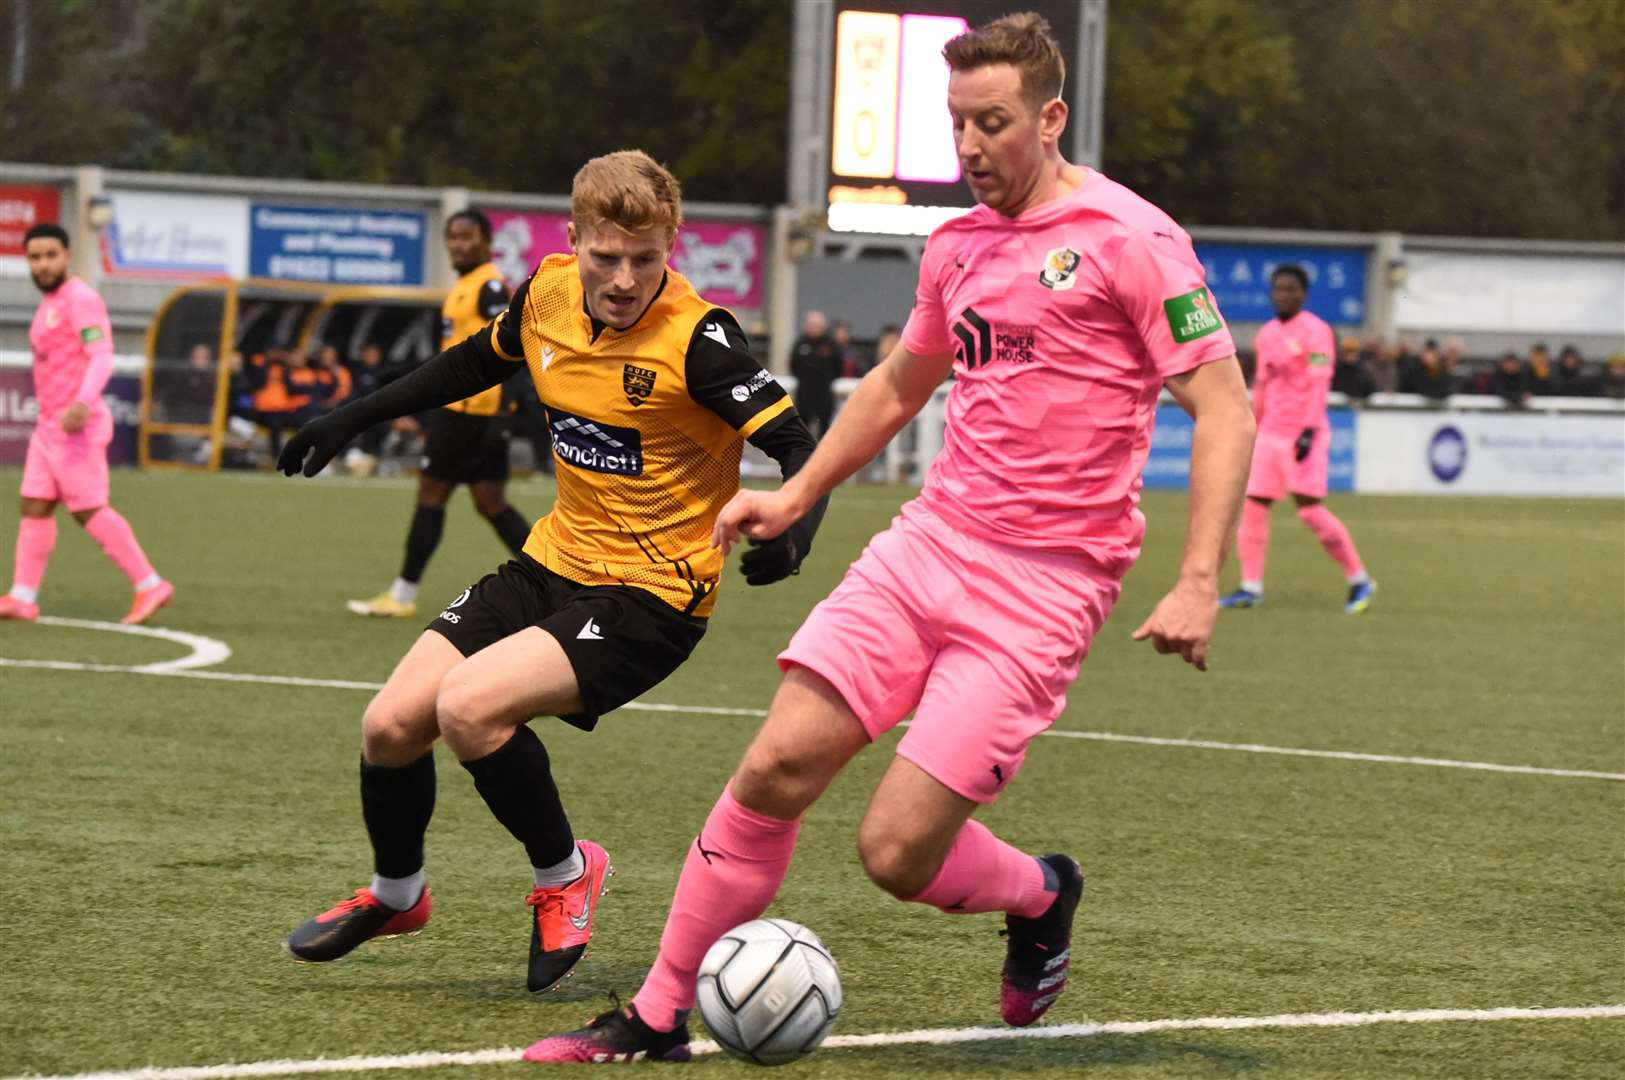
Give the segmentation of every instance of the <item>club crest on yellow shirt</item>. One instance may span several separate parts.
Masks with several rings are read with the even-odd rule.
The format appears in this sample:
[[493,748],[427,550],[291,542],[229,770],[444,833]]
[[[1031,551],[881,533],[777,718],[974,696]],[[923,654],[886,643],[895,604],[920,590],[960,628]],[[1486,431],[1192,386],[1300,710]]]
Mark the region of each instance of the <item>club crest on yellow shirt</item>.
[[1047,288],[1057,291],[1065,291],[1071,289],[1076,283],[1075,272],[1081,260],[1081,254],[1070,247],[1055,248],[1046,254],[1044,266],[1038,275],[1040,284]]
[[644,403],[653,393],[657,375],[655,371],[638,367],[631,364],[625,364],[623,372],[623,387],[628,401],[635,407]]

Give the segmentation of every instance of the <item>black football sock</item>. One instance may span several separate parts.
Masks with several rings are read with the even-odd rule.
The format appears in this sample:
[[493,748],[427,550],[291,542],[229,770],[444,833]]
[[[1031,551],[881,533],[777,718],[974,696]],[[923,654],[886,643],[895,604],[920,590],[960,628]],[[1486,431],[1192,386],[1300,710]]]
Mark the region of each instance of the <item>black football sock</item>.
[[373,846],[375,873],[386,878],[407,878],[422,869],[424,862],[424,837],[434,809],[436,790],[434,759],[432,751],[402,768],[372,765],[363,759],[360,766],[363,818]]
[[486,756],[461,763],[473,777],[477,790],[498,820],[526,848],[532,867],[551,867],[570,857],[575,841],[550,770],[550,759],[542,743],[529,727],[521,725],[507,743]]
[[415,511],[409,529],[406,546],[406,552],[399,577],[412,584],[420,582],[425,568],[442,538],[446,511],[442,508],[433,508],[418,506]]
[[530,534],[531,526],[523,516],[511,505],[507,505],[498,513],[486,517],[510,552],[516,555],[520,553]]

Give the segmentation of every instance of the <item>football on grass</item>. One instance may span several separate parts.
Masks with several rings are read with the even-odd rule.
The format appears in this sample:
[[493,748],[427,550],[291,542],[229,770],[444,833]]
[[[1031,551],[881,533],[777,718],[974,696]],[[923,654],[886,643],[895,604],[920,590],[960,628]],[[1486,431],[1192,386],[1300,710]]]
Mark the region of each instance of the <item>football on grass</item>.
[[836,962],[817,935],[805,927],[785,919],[759,919],[738,926],[718,939],[709,949],[699,968],[697,995],[701,1015],[716,1041],[732,1056],[764,1065],[788,1064],[812,1052],[832,1029],[842,1005],[843,996]]

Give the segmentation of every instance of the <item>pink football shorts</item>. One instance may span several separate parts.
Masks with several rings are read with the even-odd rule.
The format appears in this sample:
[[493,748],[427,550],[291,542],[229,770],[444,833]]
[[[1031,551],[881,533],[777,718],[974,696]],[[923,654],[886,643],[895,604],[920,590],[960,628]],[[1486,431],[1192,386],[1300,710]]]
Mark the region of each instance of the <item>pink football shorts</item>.
[[26,455],[20,492],[22,497],[60,502],[72,513],[105,506],[109,499],[109,477],[107,451],[113,432],[112,416],[102,411],[92,415],[85,429],[73,435],[64,434],[53,425],[39,424],[31,435]]
[[1328,489],[1330,431],[1324,427],[1316,430],[1308,456],[1301,462],[1294,460],[1296,437],[1260,432],[1256,438],[1246,490],[1247,497],[1278,501],[1288,493],[1323,499]]
[[894,728],[911,710],[916,714],[896,752],[954,791],[978,803],[991,803],[1020,769],[1030,741],[1054,722],[1093,638],[1110,613],[1122,583],[1081,556],[1021,548],[976,537],[954,528],[916,499],[905,505],[888,530],[876,535],[833,593],[816,606],[778,659],[781,669],[801,665],[831,682],[873,739]]

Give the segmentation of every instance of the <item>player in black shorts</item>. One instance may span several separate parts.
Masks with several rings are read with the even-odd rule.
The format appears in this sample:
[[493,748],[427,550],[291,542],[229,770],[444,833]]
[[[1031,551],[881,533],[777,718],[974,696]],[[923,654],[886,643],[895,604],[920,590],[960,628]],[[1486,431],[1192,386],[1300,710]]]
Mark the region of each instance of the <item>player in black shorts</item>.
[[[528,989],[548,991],[569,973],[587,947],[599,897],[613,869],[603,846],[575,837],[552,776],[548,753],[528,721],[551,714],[584,729],[666,678],[698,645],[717,599],[724,559],[711,537],[718,512],[738,488],[743,443],[750,440],[792,476],[812,454],[815,442],[782,388],[753,358],[734,316],[709,304],[667,263],[682,215],[676,180],[645,154],[627,151],[592,160],[575,177],[570,231],[573,256],[548,256],[493,323],[402,379],[305,426],[288,442],[278,468],[313,475],[358,432],[389,418],[442,404],[503,383],[521,362],[527,367],[547,420],[557,472],[557,499],[514,559],[451,598],[399,664],[363,716],[361,779],[363,816],[375,854],[371,885],[293,930],[284,945],[297,959],[315,962],[334,960],[371,938],[419,931],[432,910],[424,868],[424,841],[435,799],[434,742],[445,739],[493,813],[525,848],[530,864]],[[782,536],[749,550],[739,562],[747,583],[765,585],[798,571],[824,510],[821,504]]]
[[[431,411],[424,419],[425,449],[416,504],[399,575],[385,591],[369,599],[347,601],[347,608],[356,615],[407,618],[417,616],[416,599],[422,575],[442,536],[447,504],[458,485],[467,485],[478,512],[488,520],[508,550],[518,553],[529,533],[529,521],[507,502],[509,420],[499,386]],[[461,275],[442,305],[442,349],[449,348],[478,331],[508,306],[509,294],[499,270],[491,260],[491,224],[478,210],[464,209],[449,216],[444,239],[454,268]]]

